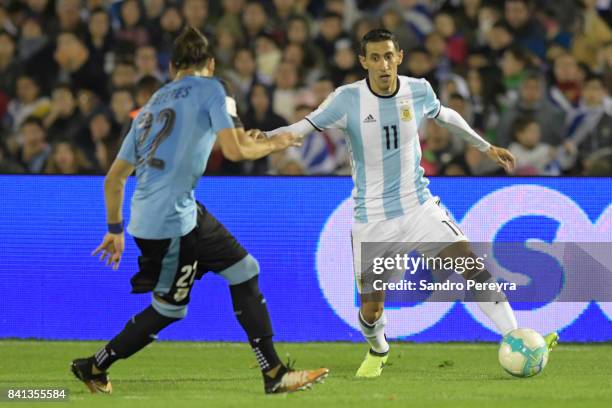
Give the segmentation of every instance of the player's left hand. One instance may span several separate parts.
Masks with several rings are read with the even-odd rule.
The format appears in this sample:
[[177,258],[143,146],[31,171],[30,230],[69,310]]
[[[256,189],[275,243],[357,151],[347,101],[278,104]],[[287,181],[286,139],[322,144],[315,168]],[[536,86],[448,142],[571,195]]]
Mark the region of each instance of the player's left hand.
[[491,146],[486,153],[488,157],[494,161],[499,165],[504,168],[507,173],[511,173],[515,166],[515,158],[509,150],[499,147]]
[[123,251],[125,246],[123,233],[118,234],[106,233],[101,244],[92,252],[92,256],[96,256],[101,251],[100,260],[104,262],[106,258],[106,266],[112,266],[114,270],[118,269]]

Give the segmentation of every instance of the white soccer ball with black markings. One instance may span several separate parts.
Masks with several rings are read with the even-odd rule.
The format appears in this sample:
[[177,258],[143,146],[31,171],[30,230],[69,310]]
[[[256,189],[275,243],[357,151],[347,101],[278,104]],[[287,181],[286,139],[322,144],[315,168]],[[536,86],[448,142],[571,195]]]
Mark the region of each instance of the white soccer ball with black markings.
[[499,361],[503,369],[510,374],[517,377],[531,377],[541,372],[547,364],[549,351],[546,343],[543,337],[537,331],[527,328],[520,328],[512,331],[503,338],[500,345],[498,355]]

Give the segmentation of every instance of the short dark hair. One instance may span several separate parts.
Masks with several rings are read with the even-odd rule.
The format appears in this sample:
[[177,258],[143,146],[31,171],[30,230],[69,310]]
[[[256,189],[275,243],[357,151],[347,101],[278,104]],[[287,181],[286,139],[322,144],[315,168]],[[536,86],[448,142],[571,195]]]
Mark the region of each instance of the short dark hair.
[[182,32],[175,40],[173,46],[171,60],[173,67],[177,69],[185,69],[193,67],[200,68],[212,57],[209,51],[209,43],[205,36],[196,28],[188,26]]
[[360,43],[361,55],[366,56],[366,48],[367,44],[371,42],[375,42],[392,41],[396,49],[399,50],[399,44],[394,34],[387,30],[380,28],[371,30],[365,34]]
[[21,123],[20,128],[26,127],[24,126],[29,125],[34,125],[44,130],[45,128],[41,119],[37,117],[33,116],[29,116]]
[[515,140],[517,139],[518,134],[523,132],[529,125],[533,123],[537,123],[537,122],[533,116],[529,115],[524,115],[526,116],[521,116],[515,120],[512,126],[512,134]]
[[598,82],[601,84],[600,85],[604,86],[604,81],[605,83],[603,76],[600,74],[594,73],[590,73],[585,77],[584,82],[585,86],[588,82]]
[[135,91],[138,92],[143,91],[148,93],[152,95],[156,91],[161,87],[162,83],[155,77],[151,75],[145,75],[138,81],[135,87]]

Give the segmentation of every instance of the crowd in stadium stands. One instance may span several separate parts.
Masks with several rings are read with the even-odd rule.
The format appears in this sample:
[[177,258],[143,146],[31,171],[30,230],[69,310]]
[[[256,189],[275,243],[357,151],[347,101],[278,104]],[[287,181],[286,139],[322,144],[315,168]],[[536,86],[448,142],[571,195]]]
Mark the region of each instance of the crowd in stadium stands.
[[[108,171],[136,109],[145,104],[151,94],[168,79],[167,70],[173,40],[185,25],[195,26],[210,38],[216,62],[216,75],[225,79],[233,90],[245,128],[268,130],[299,120],[318,106],[335,87],[362,79],[365,74],[358,62],[359,40],[371,28],[383,27],[395,33],[406,55],[399,74],[427,78],[443,104],[456,110],[488,140],[511,150],[517,158],[516,175],[612,175],[612,13],[609,0],[275,0],[261,1],[239,0],[0,0],[0,173],[97,174]],[[342,133],[327,131],[308,134],[302,146],[255,162],[232,163],[224,158],[219,149],[214,149],[205,174],[241,174],[321,175],[350,173],[349,153]],[[419,132],[423,154],[422,165],[428,175],[497,175],[501,171],[478,151],[431,121],[424,121]]]

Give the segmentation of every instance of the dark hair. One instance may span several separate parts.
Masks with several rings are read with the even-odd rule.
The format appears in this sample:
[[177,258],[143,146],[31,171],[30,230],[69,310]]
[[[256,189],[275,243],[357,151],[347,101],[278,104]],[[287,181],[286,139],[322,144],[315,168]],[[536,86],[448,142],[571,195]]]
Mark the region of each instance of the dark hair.
[[45,128],[41,119],[37,117],[33,116],[29,116],[21,123],[20,128],[22,128],[27,125],[30,124],[35,125],[44,130]]
[[209,43],[205,36],[196,28],[187,26],[175,40],[173,46],[171,60],[173,67],[177,69],[185,69],[193,67],[200,68],[212,57],[209,51]]
[[16,41],[16,37],[14,36],[9,32],[3,29],[0,29],[0,36],[4,36],[9,37],[12,41],[14,44]]
[[541,83],[544,83],[544,78],[542,74],[536,70],[530,69],[531,70],[527,70],[527,72],[523,80],[523,82],[527,80],[532,80],[537,81]]
[[322,15],[322,19],[335,19],[342,20],[342,15],[332,11],[327,11]]
[[512,127],[512,134],[515,140],[517,139],[518,134],[523,132],[529,125],[533,123],[537,123],[537,122],[534,117],[533,117],[529,115],[525,115],[527,116],[522,116],[516,119],[513,124]]
[[513,57],[519,61],[526,65],[529,65],[529,58],[527,52],[521,48],[517,46],[510,46],[512,47],[508,48],[505,52],[512,54]]
[[598,82],[602,85],[604,85],[604,79],[602,75],[595,73],[590,73],[585,77],[584,82],[585,86],[586,84],[586,83],[594,81]]
[[498,21],[493,24],[492,28],[500,28],[506,31],[512,35],[512,28],[506,22],[502,21]]
[[385,29],[378,28],[372,30],[365,34],[360,43],[361,55],[366,56],[366,45],[371,42],[375,42],[392,41],[396,49],[399,50],[399,44],[394,34],[389,31]]
[[145,75],[138,81],[135,87],[136,92],[144,91],[152,95],[158,89],[162,86],[162,83],[155,77],[151,75]]
[[99,7],[94,7],[90,12],[90,16],[92,16],[95,14],[104,14],[108,17],[110,18],[109,14],[103,7],[97,6]]
[[66,90],[70,92],[70,93],[74,95],[74,90],[71,84],[67,82],[59,82],[53,87],[53,91],[58,90]]

